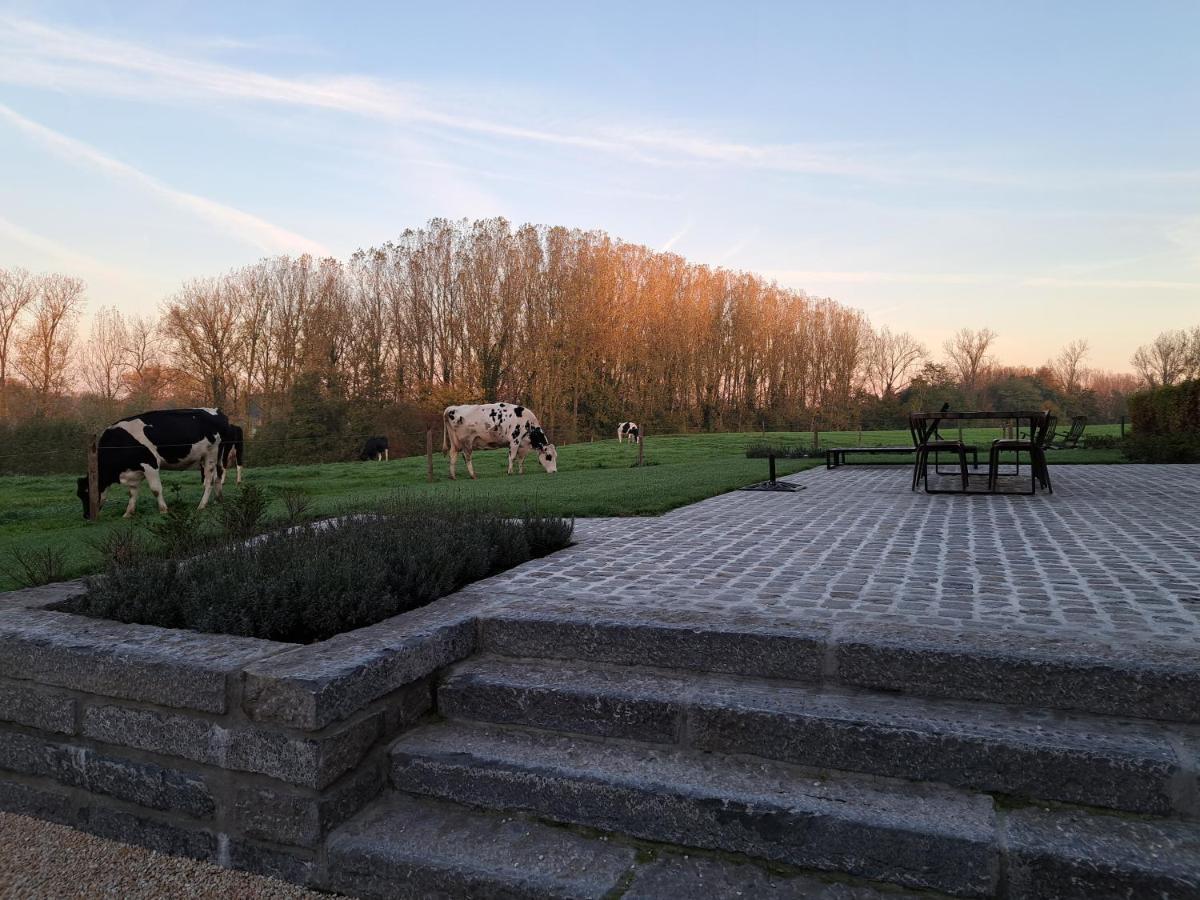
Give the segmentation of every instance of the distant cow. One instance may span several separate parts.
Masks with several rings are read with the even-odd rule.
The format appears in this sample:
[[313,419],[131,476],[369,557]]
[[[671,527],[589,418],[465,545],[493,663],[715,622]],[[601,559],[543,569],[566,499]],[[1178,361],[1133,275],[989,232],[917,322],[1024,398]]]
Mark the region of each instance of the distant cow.
[[618,442],[622,444],[627,436],[631,443],[636,443],[639,435],[639,427],[636,423],[627,421],[619,424],[617,431]]
[[[180,470],[200,466],[205,488],[198,508],[204,508],[214,487],[217,498],[221,497],[222,487],[218,474],[221,445],[230,435],[228,418],[215,408],[150,411],[120,420],[105,428],[98,441],[99,500],[103,503],[107,489],[116,482],[127,486],[131,495],[124,517],[131,517],[136,509],[137,497],[142,481],[147,481],[157,501],[160,512],[167,512],[159,473],[161,469]],[[90,518],[89,497],[89,475],[77,481],[77,494],[82,501],[84,518]]]
[[379,436],[375,437],[369,437],[366,441],[359,455],[359,459],[363,461],[371,460],[378,461],[386,461],[389,457],[389,444],[387,436]]
[[483,405],[465,405],[448,407],[443,411],[444,433],[443,451],[449,450],[449,473],[451,479],[456,479],[457,454],[462,451],[471,479],[475,478],[471,456],[474,450],[508,447],[508,474],[512,474],[514,460],[519,461],[518,471],[523,474],[525,456],[534,449],[545,471],[552,474],[557,471],[556,448],[549,441],[536,416],[525,407],[507,403],[496,403]]

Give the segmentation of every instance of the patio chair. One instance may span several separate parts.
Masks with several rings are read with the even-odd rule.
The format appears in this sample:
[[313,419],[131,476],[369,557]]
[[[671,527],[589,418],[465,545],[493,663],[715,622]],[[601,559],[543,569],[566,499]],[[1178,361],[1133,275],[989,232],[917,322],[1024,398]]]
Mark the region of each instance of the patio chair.
[[916,416],[910,415],[910,431],[916,451],[916,457],[911,486],[913,492],[923,480],[927,492],[929,491],[928,478],[928,462],[930,453],[943,452],[954,453],[959,459],[963,493],[968,490],[969,478],[967,455],[970,450],[962,441],[942,439],[937,433],[938,420],[932,420],[923,438]]
[[1035,494],[1039,483],[1048,493],[1053,493],[1045,452],[1048,431],[1053,417],[1047,413],[1043,413],[1033,434],[1025,438],[993,440],[989,454],[988,491],[995,493],[999,476],[999,457],[1002,452],[1016,452],[1018,461],[1017,471],[1019,474],[1019,460],[1021,452],[1029,452],[1031,459],[1031,490],[1023,493]]
[[1079,441],[1082,436],[1087,424],[1087,417],[1083,416],[1077,416],[1072,418],[1071,427],[1069,433],[1057,444],[1049,442],[1046,445],[1048,449],[1062,450],[1063,449],[1076,449]]

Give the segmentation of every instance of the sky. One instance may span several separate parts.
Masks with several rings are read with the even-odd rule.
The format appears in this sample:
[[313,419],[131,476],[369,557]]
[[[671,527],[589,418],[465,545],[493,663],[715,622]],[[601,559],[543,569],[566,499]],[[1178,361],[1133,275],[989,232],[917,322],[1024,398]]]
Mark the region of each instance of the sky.
[[216,274],[280,252],[347,255],[435,218],[503,216],[513,221],[594,228],[702,263],[752,271],[864,310],[875,325],[910,331],[934,351],[959,327],[992,327],[1002,361],[1036,366],[1079,337],[1090,341],[1092,366],[1126,371],[1132,350],[1162,331],[1200,322],[1200,3],[1033,2],[525,3],[37,2],[0,0],[0,265],[73,273],[87,280],[89,305],[150,313],[188,277]]

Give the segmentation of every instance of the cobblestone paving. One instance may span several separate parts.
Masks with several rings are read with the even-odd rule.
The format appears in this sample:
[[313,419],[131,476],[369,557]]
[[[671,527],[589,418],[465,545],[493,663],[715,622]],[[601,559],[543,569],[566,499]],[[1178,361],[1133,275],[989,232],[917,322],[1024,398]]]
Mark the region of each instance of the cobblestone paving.
[[791,624],[852,618],[943,628],[1032,631],[1116,641],[1123,646],[1168,644],[1200,647],[1200,466],[1057,466],[1053,471],[1055,494],[1030,496],[933,496],[909,491],[907,467],[849,467],[832,471],[814,470],[788,478],[807,488],[792,494],[733,492],[654,518],[580,521],[578,546],[493,579],[488,589],[519,600],[523,607],[572,608],[630,617],[701,613],[707,620],[772,621]]

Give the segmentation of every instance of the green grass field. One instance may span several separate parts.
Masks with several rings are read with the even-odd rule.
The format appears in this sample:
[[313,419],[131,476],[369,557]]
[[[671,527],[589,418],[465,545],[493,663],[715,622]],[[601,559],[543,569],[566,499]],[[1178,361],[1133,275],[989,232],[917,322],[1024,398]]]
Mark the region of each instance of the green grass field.
[[[272,514],[283,514],[279,491],[291,488],[308,494],[315,514],[329,514],[365,507],[399,490],[433,501],[458,497],[480,499],[512,513],[532,507],[543,513],[580,517],[653,515],[767,478],[767,461],[743,456],[748,443],[765,441],[776,445],[811,446],[811,433],[757,433],[648,437],[645,444],[646,466],[635,468],[636,447],[611,440],[560,447],[558,474],[548,477],[531,455],[523,477],[506,475],[506,451],[480,452],[474,455],[478,481],[470,482],[460,458],[458,482],[448,480],[446,457],[434,454],[435,483],[427,483],[425,457],[411,457],[378,464],[361,462],[255,468],[245,468],[245,479],[266,489],[273,497]],[[92,543],[121,524],[128,493],[120,486],[111,487],[99,524],[84,522],[71,476],[0,476],[0,591],[20,586],[11,574],[11,553],[54,546],[66,556],[66,578],[93,572],[99,560]],[[168,502],[198,503],[201,490],[199,473],[191,471],[163,473]],[[1051,452],[1051,464],[1122,462],[1119,450]],[[861,440],[865,446],[909,443],[907,431],[863,432]],[[821,446],[855,446],[860,440],[858,432],[822,432]],[[145,486],[140,494],[137,520],[148,522],[158,517],[152,495]],[[818,459],[778,461],[780,476],[824,464]],[[964,439],[983,447],[999,433],[993,429],[964,429]],[[905,465],[906,457],[874,457],[873,462]],[[1118,433],[1118,426],[1092,426],[1088,434]],[[225,490],[238,491],[231,476]]]

